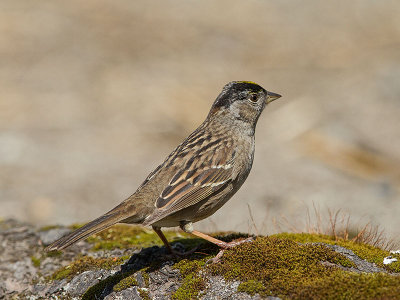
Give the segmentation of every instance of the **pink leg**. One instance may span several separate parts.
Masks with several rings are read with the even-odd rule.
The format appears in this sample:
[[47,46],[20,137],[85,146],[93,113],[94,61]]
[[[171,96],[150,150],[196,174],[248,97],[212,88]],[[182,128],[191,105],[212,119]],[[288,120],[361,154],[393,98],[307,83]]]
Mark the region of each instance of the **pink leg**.
[[186,252],[182,253],[176,251],[172,248],[167,239],[159,227],[154,227],[153,225],[153,229],[157,234],[163,242],[166,247],[171,254],[178,256],[183,256],[191,254],[197,250],[197,247],[194,248]]
[[166,247],[171,254],[174,252],[167,239],[161,230],[160,227],[154,227],[154,226],[152,227],[154,231],[155,231]]
[[214,263],[218,262],[223,255],[224,251],[227,249],[232,248],[238,245],[243,243],[252,241],[254,239],[251,237],[238,241],[234,241],[227,243],[223,241],[219,240],[208,235],[195,230],[193,230],[192,223],[186,223],[188,224],[183,224],[181,227],[183,231],[187,232],[206,240],[222,248],[215,258],[212,259],[213,263]]

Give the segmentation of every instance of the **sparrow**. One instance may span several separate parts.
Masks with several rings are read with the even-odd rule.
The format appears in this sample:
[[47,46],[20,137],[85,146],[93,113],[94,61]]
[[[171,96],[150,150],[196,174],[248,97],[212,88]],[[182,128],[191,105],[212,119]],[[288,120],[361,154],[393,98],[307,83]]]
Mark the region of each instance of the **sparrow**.
[[61,250],[76,242],[108,228],[117,223],[139,224],[152,227],[170,252],[174,252],[161,230],[162,227],[174,227],[178,226],[184,231],[206,240],[219,246],[224,249],[236,245],[234,242],[227,243],[193,229],[193,223],[204,219],[212,215],[228,201],[240,188],[248,176],[253,164],[255,145],[255,131],[257,122],[264,108],[271,102],[282,96],[268,91],[257,84],[249,81],[234,81],[225,85],[213,104],[204,122],[180,144],[172,152],[144,181],[133,194],[108,212],[78,229],[47,246],[46,251]]

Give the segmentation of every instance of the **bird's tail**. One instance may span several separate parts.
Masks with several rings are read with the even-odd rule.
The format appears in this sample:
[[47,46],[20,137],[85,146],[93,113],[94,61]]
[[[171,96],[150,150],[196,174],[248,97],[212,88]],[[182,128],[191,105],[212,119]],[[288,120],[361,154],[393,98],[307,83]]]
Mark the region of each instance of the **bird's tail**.
[[[79,241],[88,237],[93,234],[97,233],[106,229],[117,223],[121,222],[126,223],[140,223],[141,218],[136,214],[137,208],[134,204],[134,201],[125,201],[107,213],[92,221],[88,223],[82,227],[64,236],[51,244],[45,248],[45,251],[61,250]],[[124,221],[128,220],[128,222]]]
[[51,244],[45,248],[45,251],[61,250],[81,240],[86,238],[91,235],[99,232],[106,229],[119,222],[120,218],[113,214],[106,214],[92,221],[80,228],[64,236]]

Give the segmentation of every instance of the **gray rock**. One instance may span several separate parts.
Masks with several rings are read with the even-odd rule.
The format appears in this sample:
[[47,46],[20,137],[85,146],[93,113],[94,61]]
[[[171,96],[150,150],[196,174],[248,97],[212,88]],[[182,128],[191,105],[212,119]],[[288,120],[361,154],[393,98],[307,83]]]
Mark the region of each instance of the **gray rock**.
[[36,275],[37,271],[33,266],[30,258],[25,258],[20,261],[14,262],[5,267],[12,273],[14,274],[14,278],[17,280],[22,281],[24,278],[29,277],[33,277]]
[[138,286],[141,288],[145,287],[146,285],[143,277],[141,272],[137,272],[136,277],[135,277],[138,283]]
[[223,277],[219,276],[211,276],[208,281],[208,286],[205,292],[201,297],[202,300],[228,299],[251,300],[262,299],[259,295],[252,296],[245,293],[237,293],[237,289],[240,283],[239,281],[226,282]]
[[64,279],[59,281],[54,281],[45,292],[46,295],[52,295],[63,290],[63,288],[67,283],[67,281],[68,280]]
[[63,288],[69,295],[74,296],[80,296],[84,294],[86,290],[98,283],[103,279],[107,278],[110,275],[110,271],[100,270],[93,271],[87,271],[80,274],[74,277],[70,282],[66,284]]
[[6,294],[6,291],[5,282],[0,282],[0,299],[4,298]]
[[39,237],[43,244],[44,245],[48,245],[55,241],[64,235],[72,231],[68,228],[55,228],[53,229],[52,229],[44,231],[39,231],[38,233]]
[[41,297],[45,297],[46,293],[46,292],[48,289],[49,288],[48,285],[44,284],[34,284],[30,289],[31,293],[36,296]]
[[361,272],[373,273],[382,272],[387,272],[385,269],[377,267],[376,265],[360,258],[351,250],[337,245],[325,245],[325,246],[334,250],[334,251],[344,255],[345,256],[350,260],[356,264],[356,270],[360,271]]
[[134,300],[142,300],[138,291],[138,288],[136,287],[132,287],[127,289],[126,289],[117,293],[113,293],[105,297],[104,300],[125,300],[129,299]]

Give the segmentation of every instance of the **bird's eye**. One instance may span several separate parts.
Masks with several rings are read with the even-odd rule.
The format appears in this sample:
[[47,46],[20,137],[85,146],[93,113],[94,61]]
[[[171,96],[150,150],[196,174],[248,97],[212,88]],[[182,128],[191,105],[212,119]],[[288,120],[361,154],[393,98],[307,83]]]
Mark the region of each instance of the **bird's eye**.
[[257,102],[258,99],[257,94],[251,94],[249,98],[251,100],[249,101],[256,102]]

